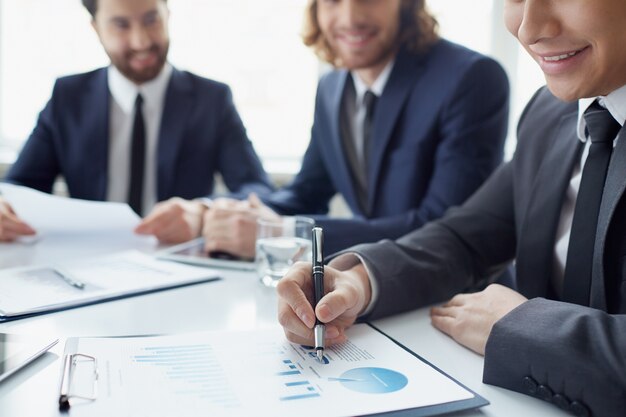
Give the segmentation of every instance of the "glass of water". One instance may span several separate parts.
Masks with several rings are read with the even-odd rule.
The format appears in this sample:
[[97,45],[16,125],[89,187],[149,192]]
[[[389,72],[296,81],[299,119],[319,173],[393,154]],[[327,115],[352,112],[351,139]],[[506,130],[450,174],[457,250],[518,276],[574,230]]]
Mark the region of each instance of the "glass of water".
[[311,243],[312,229],[315,225],[314,219],[295,215],[294,217],[283,217],[278,220],[271,220],[257,219],[257,226],[256,255],[257,270],[260,281],[267,286],[275,287],[279,281],[293,264],[299,261],[311,261]]

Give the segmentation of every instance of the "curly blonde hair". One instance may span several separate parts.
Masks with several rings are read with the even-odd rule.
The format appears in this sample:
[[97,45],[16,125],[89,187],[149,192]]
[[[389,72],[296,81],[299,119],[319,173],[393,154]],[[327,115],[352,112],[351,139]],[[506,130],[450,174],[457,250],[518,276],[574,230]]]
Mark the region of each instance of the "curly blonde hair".
[[[421,52],[426,50],[439,39],[437,20],[428,11],[424,0],[401,0],[399,36],[398,40],[399,44],[414,52]],[[340,60],[329,45],[320,28],[317,16],[317,0],[309,0],[305,15],[302,36],[304,44],[312,48],[319,58],[335,66],[341,66]]]

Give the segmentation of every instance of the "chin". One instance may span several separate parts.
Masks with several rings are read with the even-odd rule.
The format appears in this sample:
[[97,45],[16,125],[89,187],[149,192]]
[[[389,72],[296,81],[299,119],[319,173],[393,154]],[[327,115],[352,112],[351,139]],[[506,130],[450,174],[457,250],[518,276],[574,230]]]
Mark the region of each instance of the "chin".
[[568,102],[572,102],[583,98],[590,97],[594,97],[597,95],[591,95],[582,90],[579,85],[575,85],[572,83],[553,81],[547,78],[547,86],[553,95],[563,101]]
[[140,84],[150,81],[157,77],[160,73],[164,65],[164,61],[162,64],[156,65],[152,67],[139,70],[135,70],[127,66],[124,71],[120,70],[125,76],[134,82]]

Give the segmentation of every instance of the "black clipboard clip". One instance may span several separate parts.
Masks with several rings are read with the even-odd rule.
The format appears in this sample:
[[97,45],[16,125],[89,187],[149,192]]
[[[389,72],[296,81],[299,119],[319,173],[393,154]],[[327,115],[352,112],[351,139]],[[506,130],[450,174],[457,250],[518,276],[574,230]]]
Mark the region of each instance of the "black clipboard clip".
[[[90,401],[95,401],[97,398],[97,385],[98,377],[97,360],[95,357],[79,353],[65,355],[65,359],[64,364],[61,382],[59,400],[59,410],[68,410],[70,407],[70,399],[80,399]],[[93,363],[93,386],[91,395],[79,395],[72,392],[72,381],[77,363],[82,363],[87,362]]]

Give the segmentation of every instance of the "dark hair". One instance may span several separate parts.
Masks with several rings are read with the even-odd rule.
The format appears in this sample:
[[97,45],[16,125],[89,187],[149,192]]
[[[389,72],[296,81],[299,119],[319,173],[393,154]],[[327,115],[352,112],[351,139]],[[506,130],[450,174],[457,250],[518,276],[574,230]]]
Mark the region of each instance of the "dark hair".
[[[99,0],[82,0],[83,5],[88,11],[92,17],[93,18],[95,18],[95,15],[97,11],[98,1]],[[167,0],[162,1],[167,2]]]
[[[425,0],[401,0],[399,36],[398,39],[399,44],[412,51],[419,52],[425,50],[439,39],[438,32],[438,24],[435,18],[426,10]],[[340,66],[340,62],[332,49],[327,42],[322,33],[317,18],[317,0],[310,0],[306,11],[302,36],[305,45],[310,46],[318,56],[320,58],[335,66]]]

